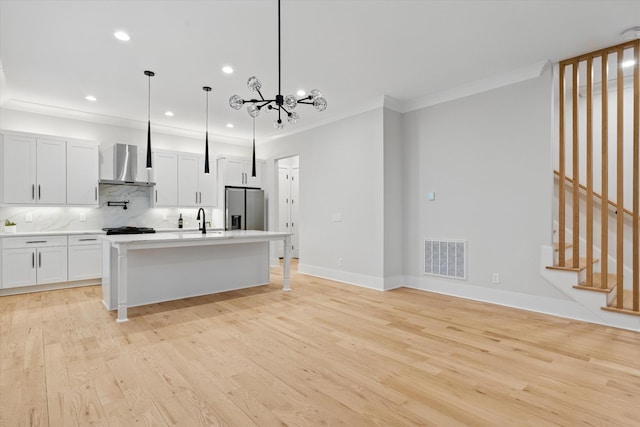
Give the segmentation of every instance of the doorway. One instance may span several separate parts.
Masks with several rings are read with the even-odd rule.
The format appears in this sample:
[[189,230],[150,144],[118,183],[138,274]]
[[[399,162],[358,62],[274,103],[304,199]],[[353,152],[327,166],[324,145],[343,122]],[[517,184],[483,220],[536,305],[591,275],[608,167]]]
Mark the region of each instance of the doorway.
[[[299,258],[299,228],[300,224],[299,219],[299,155],[278,160],[277,164],[278,172],[278,229],[292,233],[291,244],[292,242],[291,255],[294,258]],[[278,257],[283,257],[283,247],[281,246],[278,252]]]

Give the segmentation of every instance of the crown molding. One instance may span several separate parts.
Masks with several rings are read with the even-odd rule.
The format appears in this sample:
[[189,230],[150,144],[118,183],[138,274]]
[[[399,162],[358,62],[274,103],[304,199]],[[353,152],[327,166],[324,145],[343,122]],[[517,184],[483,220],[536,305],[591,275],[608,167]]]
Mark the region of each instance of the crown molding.
[[453,88],[437,92],[421,97],[406,101],[402,103],[402,113],[406,113],[428,107],[462,98],[535,78],[539,77],[548,69],[551,64],[549,60],[543,60],[517,69],[511,70],[501,74],[478,80]]
[[[69,119],[78,120],[107,125],[125,127],[140,130],[146,130],[147,126],[147,122],[106,115],[92,113],[71,109],[13,99],[10,99],[3,102],[2,109],[13,110],[46,115]],[[204,132],[169,126],[158,124],[153,124],[153,130],[160,133],[170,135],[197,139],[204,138]],[[247,145],[246,139],[236,138],[232,138],[225,135],[215,134],[210,132],[210,137],[217,141],[237,145]]]

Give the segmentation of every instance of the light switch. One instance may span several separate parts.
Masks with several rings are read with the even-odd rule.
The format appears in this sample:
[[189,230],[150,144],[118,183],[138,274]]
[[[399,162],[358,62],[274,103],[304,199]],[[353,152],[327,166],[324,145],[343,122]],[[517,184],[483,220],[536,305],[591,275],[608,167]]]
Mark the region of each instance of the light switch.
[[86,214],[85,212],[81,212],[80,215],[80,221],[82,222],[86,221]]
[[25,222],[32,222],[32,214],[30,213],[26,213],[25,216]]
[[434,201],[435,199],[435,192],[429,192],[428,195],[428,200],[430,201]]

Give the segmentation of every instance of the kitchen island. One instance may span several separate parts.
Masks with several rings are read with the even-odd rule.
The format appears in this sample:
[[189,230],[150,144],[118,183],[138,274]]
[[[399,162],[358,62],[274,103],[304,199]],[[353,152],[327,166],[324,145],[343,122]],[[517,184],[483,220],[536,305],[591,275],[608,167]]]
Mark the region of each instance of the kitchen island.
[[269,284],[269,241],[284,241],[283,290],[290,291],[290,233],[281,232],[232,230],[234,231],[215,231],[204,234],[197,232],[189,232],[103,236],[103,275],[102,280],[103,302],[107,309],[118,311],[117,322],[127,321],[127,308],[131,307]]

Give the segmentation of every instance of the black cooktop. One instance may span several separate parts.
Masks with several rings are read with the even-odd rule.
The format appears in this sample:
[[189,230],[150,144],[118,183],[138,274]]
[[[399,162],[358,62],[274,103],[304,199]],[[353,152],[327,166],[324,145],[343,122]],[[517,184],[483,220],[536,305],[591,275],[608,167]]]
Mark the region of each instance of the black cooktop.
[[147,227],[142,227],[122,226],[124,227],[108,228],[103,228],[107,235],[131,234],[144,234],[155,233],[155,229]]

